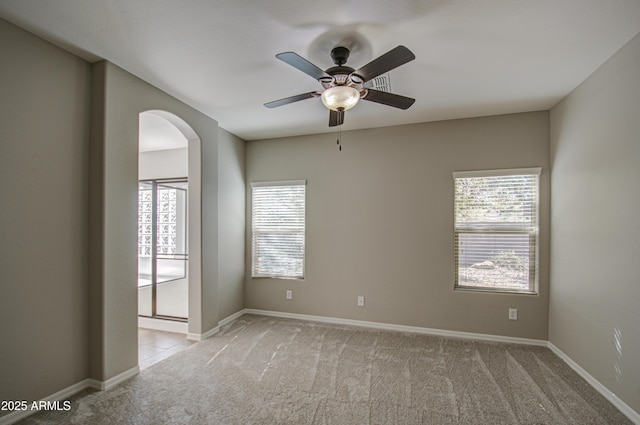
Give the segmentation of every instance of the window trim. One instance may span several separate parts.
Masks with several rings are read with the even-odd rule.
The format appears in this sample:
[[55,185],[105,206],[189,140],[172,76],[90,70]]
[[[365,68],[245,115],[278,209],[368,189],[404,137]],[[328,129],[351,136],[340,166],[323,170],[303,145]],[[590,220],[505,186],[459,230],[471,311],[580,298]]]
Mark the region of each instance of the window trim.
[[[303,179],[298,180],[261,181],[254,181],[250,183],[251,189],[250,197],[251,201],[250,212],[251,210],[251,242],[250,275],[252,279],[272,279],[295,280],[305,280],[306,272],[306,187],[307,181]],[[253,189],[257,187],[276,187],[279,186],[305,186],[304,198],[305,206],[304,230],[303,234],[304,248],[302,263],[302,272],[300,276],[290,276],[274,274],[255,274],[255,267],[254,263],[255,253],[255,244],[254,233],[255,229],[253,209],[254,197],[254,193]]]
[[[491,170],[457,171],[453,172],[454,189],[453,204],[454,211],[453,216],[454,248],[454,291],[482,292],[522,295],[539,295],[540,227],[540,177],[542,173],[542,167],[528,167],[526,168],[500,169]],[[535,227],[531,229],[526,233],[534,236],[535,240],[533,244],[533,265],[530,258],[530,265],[529,288],[526,290],[520,290],[501,287],[495,288],[483,286],[467,286],[458,284],[459,269],[457,260],[458,254],[458,234],[463,233],[490,233],[496,230],[495,226],[484,229],[465,231],[459,231],[460,227],[456,227],[456,205],[455,180],[459,178],[496,177],[519,176],[521,175],[536,176],[536,197],[534,206],[535,210]],[[500,226],[501,232],[523,234],[522,228],[517,229]]]

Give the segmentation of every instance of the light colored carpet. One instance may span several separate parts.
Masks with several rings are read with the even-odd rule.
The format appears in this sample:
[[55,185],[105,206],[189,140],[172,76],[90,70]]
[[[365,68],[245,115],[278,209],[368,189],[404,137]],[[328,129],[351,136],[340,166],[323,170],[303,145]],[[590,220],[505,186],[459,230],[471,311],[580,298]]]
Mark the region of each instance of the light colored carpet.
[[631,424],[624,416],[547,348],[456,339],[324,324],[251,315],[245,315],[215,336],[199,343],[145,370],[139,375],[111,390],[100,392],[86,391],[73,398],[73,408],[68,412],[41,412],[20,423],[27,424],[297,424],[437,424]]

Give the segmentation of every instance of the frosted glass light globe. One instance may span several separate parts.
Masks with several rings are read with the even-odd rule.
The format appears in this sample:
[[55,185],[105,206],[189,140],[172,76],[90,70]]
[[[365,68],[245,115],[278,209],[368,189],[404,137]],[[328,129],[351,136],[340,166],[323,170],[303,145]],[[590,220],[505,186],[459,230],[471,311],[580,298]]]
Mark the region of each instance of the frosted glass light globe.
[[360,99],[360,95],[359,91],[352,87],[346,86],[336,86],[325,90],[321,95],[321,100],[326,107],[331,110],[338,111],[339,109],[346,110],[350,109],[356,105]]

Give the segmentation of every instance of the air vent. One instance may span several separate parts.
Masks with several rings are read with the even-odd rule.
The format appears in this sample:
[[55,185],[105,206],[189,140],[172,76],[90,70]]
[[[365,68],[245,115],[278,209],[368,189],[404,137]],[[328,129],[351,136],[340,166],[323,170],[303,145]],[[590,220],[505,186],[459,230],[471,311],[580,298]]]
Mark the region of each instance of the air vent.
[[390,75],[391,74],[387,73],[374,78],[363,85],[366,87],[385,92],[391,92],[390,83]]

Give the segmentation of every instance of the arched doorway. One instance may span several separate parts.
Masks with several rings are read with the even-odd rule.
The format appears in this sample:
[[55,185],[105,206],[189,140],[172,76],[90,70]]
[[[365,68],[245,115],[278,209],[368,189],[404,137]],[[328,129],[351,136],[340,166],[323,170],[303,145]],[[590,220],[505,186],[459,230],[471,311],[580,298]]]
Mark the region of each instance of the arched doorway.
[[138,251],[138,303],[139,323],[143,323],[145,327],[187,334],[191,311],[190,306],[198,306],[200,279],[200,172],[199,165],[200,139],[192,128],[180,118],[166,111],[151,110],[139,113],[139,150]]

